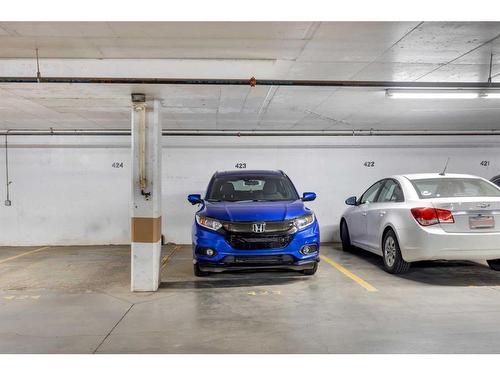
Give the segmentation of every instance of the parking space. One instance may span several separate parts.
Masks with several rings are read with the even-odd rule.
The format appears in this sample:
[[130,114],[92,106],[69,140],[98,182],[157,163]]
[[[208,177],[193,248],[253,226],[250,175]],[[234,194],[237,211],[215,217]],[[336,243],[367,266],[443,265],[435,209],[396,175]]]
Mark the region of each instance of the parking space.
[[383,271],[380,258],[360,250],[345,254],[336,243],[322,246],[322,260],[317,274],[311,277],[284,271],[224,273],[202,278],[193,277],[190,246],[167,245],[163,247],[161,285],[158,293],[130,293],[130,252],[128,246],[50,247],[35,252],[38,248],[0,248],[0,352],[12,353],[308,353],[487,353],[500,351],[500,329],[497,318],[500,311],[500,274],[479,263],[457,262],[427,262],[415,264],[409,273],[402,276],[393,276]]

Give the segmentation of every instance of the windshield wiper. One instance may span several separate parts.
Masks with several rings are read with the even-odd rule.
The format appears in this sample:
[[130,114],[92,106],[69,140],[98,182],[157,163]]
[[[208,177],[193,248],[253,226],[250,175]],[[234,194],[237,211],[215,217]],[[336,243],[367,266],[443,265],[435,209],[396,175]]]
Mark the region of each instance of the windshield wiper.
[[243,202],[241,203],[250,202],[268,202],[287,201],[291,201],[294,199],[259,199],[239,200],[230,200],[212,199],[206,199],[207,202],[234,202],[238,203]]
[[257,202],[271,202],[288,201],[293,201],[290,199],[255,199],[252,201]]
[[208,199],[205,201],[212,202],[243,202],[252,202],[252,200],[230,200],[214,199]]

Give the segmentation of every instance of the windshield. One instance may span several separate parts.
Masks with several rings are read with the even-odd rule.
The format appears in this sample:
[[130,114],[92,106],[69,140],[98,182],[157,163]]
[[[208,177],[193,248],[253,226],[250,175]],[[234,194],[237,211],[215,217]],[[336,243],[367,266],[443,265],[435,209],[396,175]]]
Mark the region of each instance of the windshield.
[[477,178],[433,178],[431,179],[423,179],[411,180],[411,181],[419,195],[420,199],[439,198],[468,197],[500,197],[500,189],[497,188],[489,183]]
[[299,199],[297,192],[288,178],[284,176],[222,176],[214,179],[210,189],[207,193],[207,201],[229,201],[233,202],[240,201],[287,201]]

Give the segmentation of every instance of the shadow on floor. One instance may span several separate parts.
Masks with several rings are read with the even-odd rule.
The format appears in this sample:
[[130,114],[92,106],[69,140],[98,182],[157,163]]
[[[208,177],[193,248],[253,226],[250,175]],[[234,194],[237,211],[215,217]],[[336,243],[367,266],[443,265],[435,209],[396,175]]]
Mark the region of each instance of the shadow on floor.
[[[423,261],[412,263],[410,270],[404,274],[390,276],[421,283],[439,286],[500,286],[500,272],[492,270],[488,267],[482,264],[468,261]],[[348,254],[354,256],[379,268],[381,272],[385,272],[382,259],[379,255],[357,248]]]
[[249,271],[226,272],[218,274],[213,274],[209,276],[190,280],[162,281],[160,285],[161,289],[200,289],[223,288],[246,287],[281,285],[290,284],[306,280],[311,277],[300,275],[302,274],[279,270],[256,273]]
[[455,261],[426,261],[413,263],[408,273],[394,276],[404,279],[432,285],[445,286],[500,286],[500,272],[492,270],[488,267],[477,263],[464,261],[463,262]]

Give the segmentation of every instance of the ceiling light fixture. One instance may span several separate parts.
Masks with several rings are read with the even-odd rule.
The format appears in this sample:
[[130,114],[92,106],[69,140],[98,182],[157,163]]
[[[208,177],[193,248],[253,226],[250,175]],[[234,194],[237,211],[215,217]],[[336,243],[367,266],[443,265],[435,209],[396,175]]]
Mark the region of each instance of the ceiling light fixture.
[[483,92],[480,96],[481,98],[490,99],[500,99],[500,92]]
[[[464,90],[439,90],[435,89],[431,90],[396,90],[386,89],[386,95],[388,98],[399,99],[476,99],[483,96],[478,91]],[[498,97],[500,98],[500,94]]]

